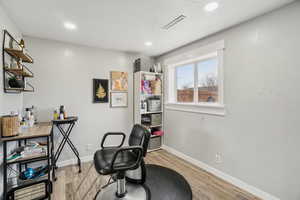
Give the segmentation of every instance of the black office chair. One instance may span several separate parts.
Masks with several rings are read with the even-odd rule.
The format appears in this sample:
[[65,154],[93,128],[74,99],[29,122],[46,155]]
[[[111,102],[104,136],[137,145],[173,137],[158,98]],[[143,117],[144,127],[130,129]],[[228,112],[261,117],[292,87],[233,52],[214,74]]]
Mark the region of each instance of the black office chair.
[[[126,137],[124,133],[106,133],[103,138],[101,144],[102,149],[97,151],[94,155],[94,164],[97,172],[102,175],[115,175],[116,181],[101,190],[98,194],[96,198],[98,200],[116,200],[120,199],[125,200],[147,200],[148,196],[146,191],[142,184],[141,184],[145,178],[145,170],[142,169],[144,164],[143,158],[146,156],[148,145],[150,138],[150,134],[147,129],[140,125],[134,125],[129,138],[129,147],[122,147]],[[117,135],[122,136],[122,143],[118,146],[113,146],[105,147],[104,144],[107,137],[113,135]],[[133,183],[129,180],[133,180],[134,174],[141,175],[140,180],[143,180],[138,183]],[[128,172],[131,172],[131,177],[127,177],[127,182],[126,177]]]

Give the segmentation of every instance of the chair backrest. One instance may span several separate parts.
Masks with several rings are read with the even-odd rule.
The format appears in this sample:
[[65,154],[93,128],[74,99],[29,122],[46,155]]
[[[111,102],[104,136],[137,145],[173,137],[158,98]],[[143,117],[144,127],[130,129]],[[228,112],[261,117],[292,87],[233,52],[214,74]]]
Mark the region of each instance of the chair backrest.
[[149,142],[151,134],[150,133],[146,128],[141,125],[137,124],[133,126],[133,128],[129,137],[129,146],[142,146],[143,150],[143,157],[145,157],[147,152]]

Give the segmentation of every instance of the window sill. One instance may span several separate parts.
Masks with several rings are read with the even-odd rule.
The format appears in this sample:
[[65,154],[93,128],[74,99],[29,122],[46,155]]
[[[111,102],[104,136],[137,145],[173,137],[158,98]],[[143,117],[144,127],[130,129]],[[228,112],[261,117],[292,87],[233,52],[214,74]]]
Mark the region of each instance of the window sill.
[[225,105],[221,104],[209,104],[201,103],[203,104],[185,103],[177,103],[169,102],[165,104],[165,109],[169,110],[173,110],[183,112],[187,112],[205,114],[210,115],[221,116],[225,116]]

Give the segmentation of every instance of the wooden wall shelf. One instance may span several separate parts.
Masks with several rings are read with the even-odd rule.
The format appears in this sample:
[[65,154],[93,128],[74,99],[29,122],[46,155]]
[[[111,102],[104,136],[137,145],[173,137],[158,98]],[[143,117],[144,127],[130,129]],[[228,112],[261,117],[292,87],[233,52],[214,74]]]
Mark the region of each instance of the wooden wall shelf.
[[33,78],[34,77],[32,73],[31,75],[28,71],[27,73],[24,69],[18,69],[4,68],[4,70],[13,74],[16,76],[21,76],[29,78]]
[[[30,69],[26,67],[23,63],[32,63],[34,62],[32,57],[28,54],[25,48],[6,30],[4,30],[2,52],[3,77],[3,88],[5,93],[16,93],[18,94],[22,92],[34,92],[34,88],[31,84],[26,81],[26,78],[32,78],[35,76],[34,75]],[[11,79],[12,78],[16,78],[24,83],[24,86],[21,88],[11,88],[9,84],[9,79]],[[19,68],[10,68],[7,66],[14,66],[16,63]],[[6,57],[10,55],[10,58]]]
[[33,63],[33,59],[27,54],[22,51],[23,50],[18,50],[10,48],[4,48],[5,53],[6,52],[17,60],[22,59],[22,62],[31,63]]
[[34,90],[32,89],[33,90],[21,88],[5,88],[6,91],[12,91],[25,92],[34,92]]

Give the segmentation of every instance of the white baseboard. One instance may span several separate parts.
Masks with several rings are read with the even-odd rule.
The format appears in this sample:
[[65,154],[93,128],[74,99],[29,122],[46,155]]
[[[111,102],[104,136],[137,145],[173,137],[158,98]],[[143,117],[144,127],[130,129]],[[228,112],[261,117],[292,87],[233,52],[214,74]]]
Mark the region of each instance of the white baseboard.
[[260,198],[266,200],[280,200],[279,198],[265,192],[240,180],[225,173],[206,164],[189,156],[182,153],[168,146],[164,145],[163,144],[162,148],[171,153],[205,170],[226,181]]
[[[57,166],[60,167],[68,166],[70,165],[77,164],[77,159],[71,159],[69,160],[68,160],[57,162]],[[93,160],[93,155],[89,155],[91,156],[86,156],[80,157],[81,162],[89,162]]]
[[[279,198],[265,192],[240,180],[225,173],[206,164],[189,156],[182,153],[168,146],[164,145],[161,148],[187,161],[207,171],[224,180],[248,192],[262,199],[267,200],[280,200]],[[67,160],[56,163],[58,167],[62,167],[70,165],[77,164],[77,159],[69,159],[71,160]],[[93,155],[89,155],[89,156],[80,157],[82,163],[83,162],[89,162],[93,160]]]

